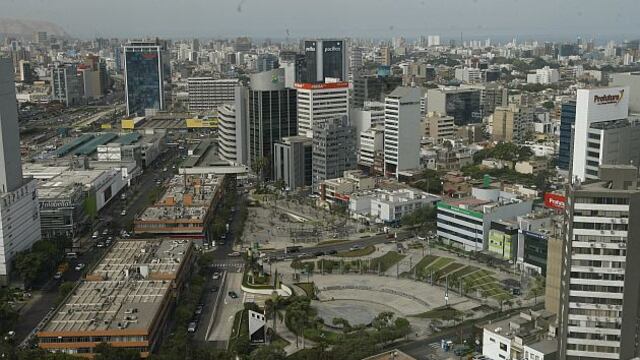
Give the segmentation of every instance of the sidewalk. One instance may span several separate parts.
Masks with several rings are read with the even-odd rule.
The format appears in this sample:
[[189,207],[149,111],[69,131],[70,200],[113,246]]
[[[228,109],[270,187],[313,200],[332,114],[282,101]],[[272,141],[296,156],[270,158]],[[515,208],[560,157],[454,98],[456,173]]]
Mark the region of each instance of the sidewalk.
[[316,343],[310,340],[305,339],[304,343],[305,347],[302,347],[302,337],[299,337],[299,346],[296,346],[296,335],[287,328],[283,321],[282,323],[279,323],[277,335],[289,342],[289,344],[284,349],[287,355],[288,356],[299,351],[303,349],[307,349],[315,347]]

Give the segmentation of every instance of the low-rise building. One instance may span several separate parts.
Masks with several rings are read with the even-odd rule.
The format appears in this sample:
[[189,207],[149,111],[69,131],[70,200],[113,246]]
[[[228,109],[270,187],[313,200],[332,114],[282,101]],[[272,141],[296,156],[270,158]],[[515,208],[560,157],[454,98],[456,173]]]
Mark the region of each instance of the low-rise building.
[[387,190],[378,189],[372,191],[350,196],[349,201],[349,211],[352,217],[358,219],[363,219],[381,223],[391,223],[398,222],[405,215],[425,206],[432,206],[441,199],[438,196],[415,189],[409,189]]
[[466,250],[482,251],[487,249],[490,229],[492,221],[514,219],[518,216],[532,212],[533,200],[519,198],[514,194],[502,191],[496,188],[473,188],[471,197],[459,199],[449,199],[438,203],[437,224],[437,236],[453,245],[462,247]]
[[136,234],[160,234],[180,238],[202,239],[205,243],[212,241],[210,229],[215,210],[223,193],[226,176],[218,177],[214,176],[204,177],[186,175],[182,176],[177,175],[171,180],[166,191],[155,204],[146,208],[134,221],[134,230]]
[[[544,310],[540,311],[529,310],[507,319],[488,324],[483,327],[482,355],[494,360],[525,359],[524,355],[528,353],[528,360],[545,360],[550,359],[554,360],[557,353],[557,346],[553,347],[552,343],[558,344],[556,340],[552,340],[552,335],[550,331],[555,320],[555,315]],[[538,355],[542,352],[545,357],[537,359],[531,355]]]
[[330,179],[323,181],[320,186],[320,198],[324,201],[331,203],[348,203],[350,195],[355,192],[375,189],[375,179],[364,175],[360,170],[349,170],[344,172],[344,176],[340,178]]
[[117,241],[92,271],[87,274],[56,309],[36,334],[38,346],[46,350],[90,358],[94,358],[96,346],[105,342],[111,346],[138,351],[144,359],[157,349],[166,333],[166,321],[177,298],[184,286],[193,261],[193,243],[189,240],[154,239]]
[[431,137],[436,143],[444,139],[453,138],[455,135],[456,129],[454,123],[454,118],[451,116],[447,116],[439,114],[440,113],[430,112],[426,118],[425,123],[425,136]]
[[548,164],[547,160],[543,158],[544,159],[535,159],[524,161],[520,161],[515,163],[514,170],[517,172],[523,174],[537,174],[548,169]]

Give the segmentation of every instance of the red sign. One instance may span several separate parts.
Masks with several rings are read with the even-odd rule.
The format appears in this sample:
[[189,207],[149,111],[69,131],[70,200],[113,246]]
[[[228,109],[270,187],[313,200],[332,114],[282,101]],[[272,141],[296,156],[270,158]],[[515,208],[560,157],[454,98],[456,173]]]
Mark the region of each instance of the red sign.
[[565,208],[566,197],[565,196],[553,193],[545,193],[544,198],[544,203],[546,207],[559,210],[564,210]]
[[336,82],[334,83],[296,83],[295,82],[294,87],[298,89],[310,90],[323,89],[333,89],[348,88],[349,84],[348,82]]

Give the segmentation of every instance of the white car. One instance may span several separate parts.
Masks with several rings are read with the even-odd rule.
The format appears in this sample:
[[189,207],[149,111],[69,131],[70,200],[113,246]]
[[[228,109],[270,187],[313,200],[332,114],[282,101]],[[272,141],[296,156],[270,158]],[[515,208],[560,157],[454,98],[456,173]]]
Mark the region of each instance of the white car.
[[221,275],[221,273],[219,272],[214,272],[212,276],[213,281],[214,280],[216,280],[220,279]]
[[127,212],[126,209],[123,209],[121,212],[121,216],[126,216]]
[[80,271],[85,268],[85,264],[81,263],[78,263],[75,268],[76,271]]

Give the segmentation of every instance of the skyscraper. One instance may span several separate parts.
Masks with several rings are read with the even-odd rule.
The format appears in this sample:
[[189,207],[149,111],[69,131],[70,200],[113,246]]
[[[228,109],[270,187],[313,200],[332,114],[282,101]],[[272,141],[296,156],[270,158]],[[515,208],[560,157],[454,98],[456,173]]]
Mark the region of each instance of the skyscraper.
[[324,83],[327,78],[339,79],[339,81],[348,81],[347,47],[344,40],[336,39],[326,39],[324,40],[304,40],[304,62],[297,64],[304,69],[298,82],[309,83]]
[[165,44],[157,40],[155,41],[132,41],[123,47],[124,59],[125,91],[127,110],[127,115],[136,114],[143,117],[146,113],[165,109],[169,98],[168,90],[170,87],[166,84],[171,81],[170,72],[170,64]]
[[341,177],[345,170],[357,169],[357,155],[356,144],[357,138],[356,129],[349,122],[348,116],[341,116],[332,118],[319,120],[315,122],[313,126],[312,165],[312,181],[314,188],[318,187],[322,181]]
[[9,281],[11,263],[14,257],[18,252],[28,249],[37,241],[41,239],[39,212],[39,206],[36,189],[36,181],[32,179],[24,179],[22,173],[17,107],[15,91],[13,65],[10,59],[0,58],[0,179],[0,231],[0,285],[6,285]]
[[559,360],[614,359],[626,360],[638,356],[637,336],[640,296],[640,261],[640,247],[637,241],[640,231],[640,222],[632,220],[637,218],[640,210],[640,192],[638,188],[638,168],[628,165],[605,165],[599,168],[600,182],[582,184],[578,180],[570,185],[565,210],[565,221],[559,320]]
[[640,120],[628,116],[629,87],[610,87],[612,88],[582,89],[577,90],[576,113],[573,141],[572,177],[582,180],[598,178],[598,166],[604,164],[637,164],[640,160],[640,144],[637,140],[639,136]]
[[274,143],[285,137],[297,135],[297,103],[296,90],[285,87],[285,70],[281,68],[251,75],[248,93],[248,154],[249,164],[254,170],[262,172],[263,177],[272,179],[272,156]]
[[384,147],[384,173],[389,176],[397,176],[399,171],[418,168],[420,164],[420,142],[422,131],[420,108],[420,101],[422,94],[420,88],[402,87],[398,87],[390,94],[385,99]]
[[339,117],[349,114],[349,93],[348,89],[349,85],[347,82],[337,82],[333,83],[320,83],[316,84],[310,83],[296,83],[295,87],[297,90],[298,126],[298,135],[312,137],[314,123],[321,120]]
[[573,127],[575,123],[576,115],[576,102],[573,100],[565,102],[561,106],[560,130],[559,141],[559,145],[557,165],[559,169],[565,170],[569,170],[571,162],[572,145]]
[[81,103],[83,94],[83,85],[81,79],[77,74],[77,66],[74,64],[60,64],[56,63],[51,69],[52,81],[52,99],[63,103],[67,106],[77,105]]

